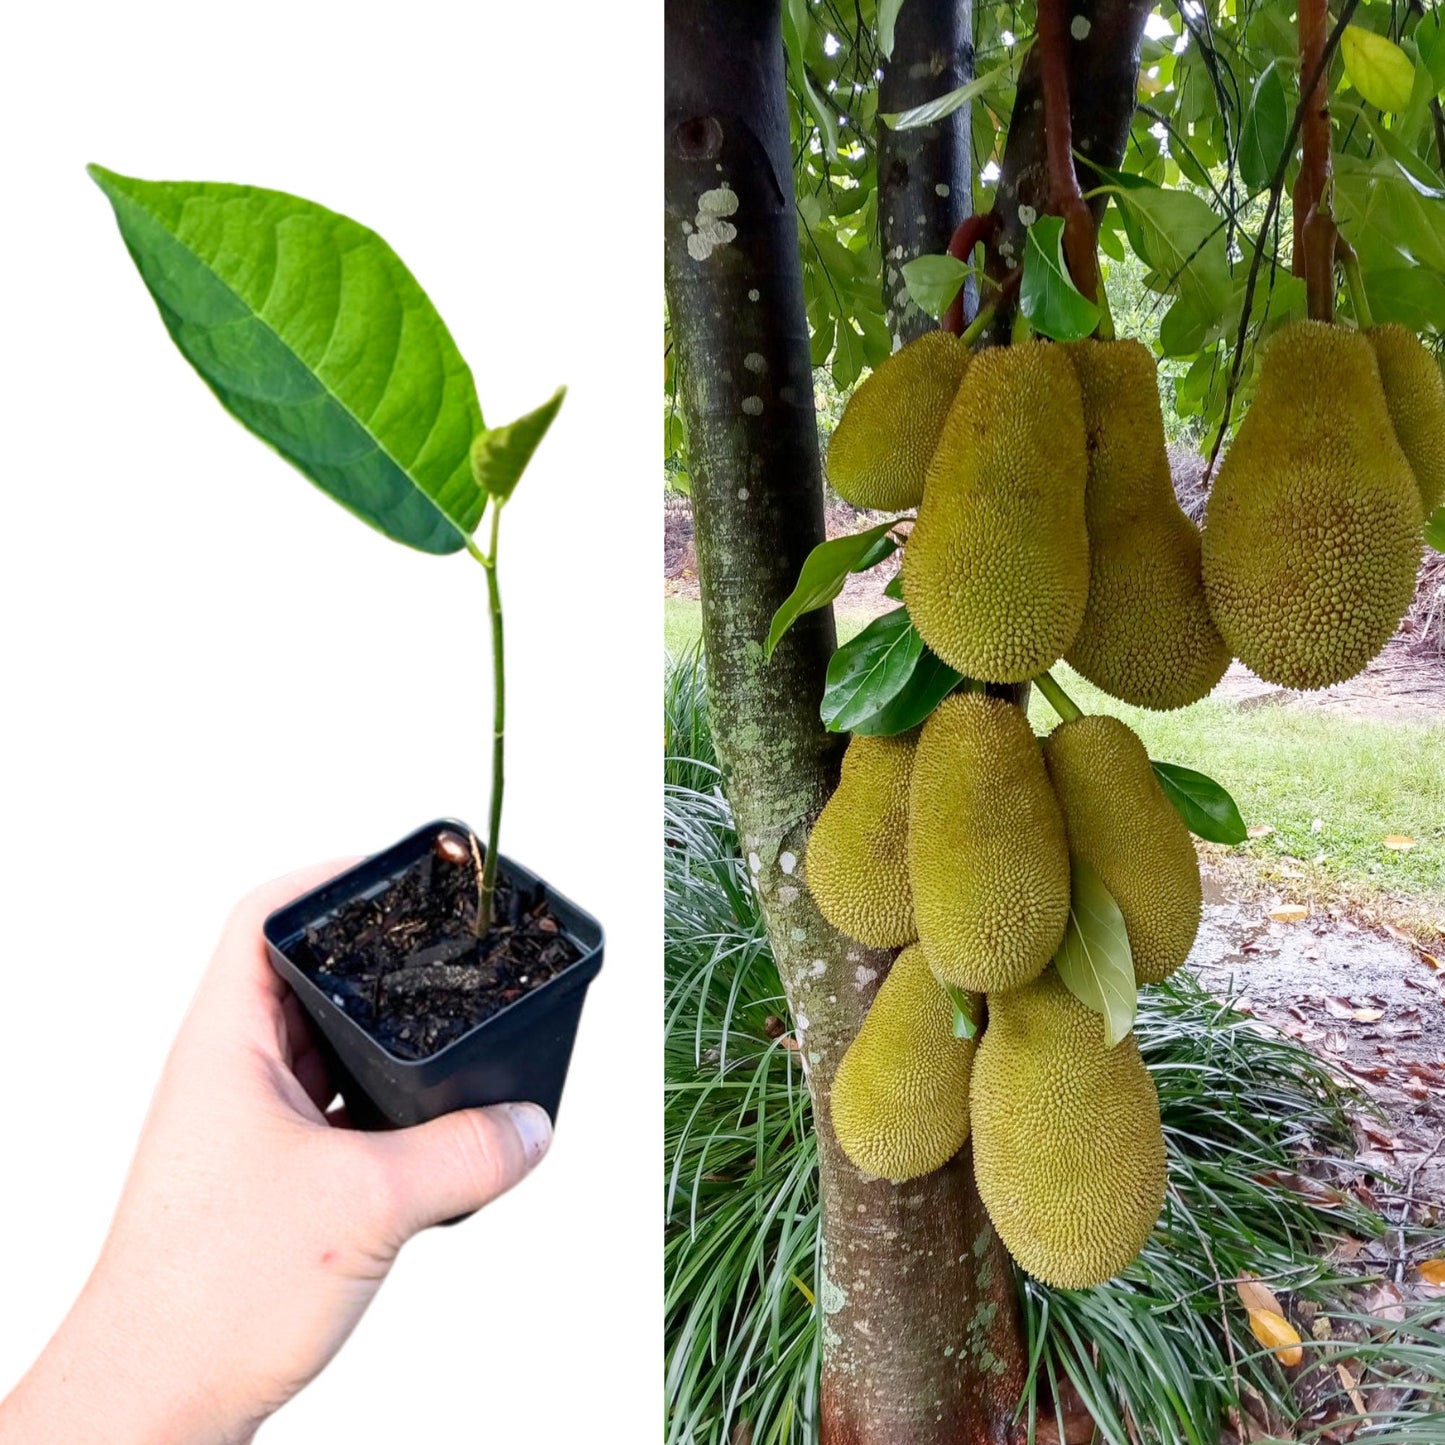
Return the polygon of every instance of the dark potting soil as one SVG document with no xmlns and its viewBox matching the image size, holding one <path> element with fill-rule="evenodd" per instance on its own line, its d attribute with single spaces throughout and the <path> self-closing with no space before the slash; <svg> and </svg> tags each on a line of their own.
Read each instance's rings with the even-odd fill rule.
<svg viewBox="0 0 1445 1445">
<path fill-rule="evenodd" d="M 307 930 L 292 954 L 297 964 L 365 1030 L 396 1057 L 412 1060 L 428 1057 L 526 993 L 551 979 L 580 957 L 581 951 L 562 931 L 541 890 L 521 890 L 499 872 L 492 927 L 481 941 L 474 935 L 478 878 L 471 858 L 455 863 L 431 850 L 376 895 L 351 901 Z"/>
</svg>

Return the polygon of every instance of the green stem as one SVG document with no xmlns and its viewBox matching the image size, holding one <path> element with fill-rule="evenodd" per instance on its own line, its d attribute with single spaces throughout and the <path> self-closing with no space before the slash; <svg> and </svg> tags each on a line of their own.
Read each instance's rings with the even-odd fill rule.
<svg viewBox="0 0 1445 1445">
<path fill-rule="evenodd" d="M 982 307 L 973 320 L 961 333 L 960 340 L 969 345 L 975 343 L 982 335 L 994 318 L 996 311 L 996 306 Z"/>
<path fill-rule="evenodd" d="M 1369 330 L 1374 324 L 1365 289 L 1357 252 L 1341 238 L 1337 243 L 1337 256 L 1341 263 L 1350 297 L 1352 310 L 1360 330 Z"/>
<path fill-rule="evenodd" d="M 484 554 L 470 537 L 466 548 L 486 571 L 491 631 L 494 711 L 491 784 L 487 839 L 478 902 L 475 933 L 482 938 L 490 928 L 493 916 L 504 786 L 505 684 L 503 616 L 497 569 L 499 524 L 503 501 L 494 497 L 491 506 L 491 525 L 488 549 Z"/>
<path fill-rule="evenodd" d="M 1011 344 L 1021 344 L 1030 340 L 1033 335 L 1033 329 L 1022 308 L 1020 306 L 1014 317 L 1011 338 Z"/>
<path fill-rule="evenodd" d="M 1034 683 L 1054 710 L 1065 723 L 1083 717 L 1081 709 L 1071 700 L 1047 670 L 1033 679 Z"/>
<path fill-rule="evenodd" d="M 1107 291 L 1101 275 L 1099 281 L 1096 302 L 1100 312 L 1100 319 L 1097 329 L 1099 339 L 1108 341 L 1116 339 L 1116 332 L 1114 322 L 1108 300 Z"/>
</svg>

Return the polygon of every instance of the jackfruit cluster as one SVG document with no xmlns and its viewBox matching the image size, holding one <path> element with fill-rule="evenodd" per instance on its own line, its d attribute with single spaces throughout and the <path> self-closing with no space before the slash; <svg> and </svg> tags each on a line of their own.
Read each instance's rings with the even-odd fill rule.
<svg viewBox="0 0 1445 1445">
<path fill-rule="evenodd" d="M 1264 680 L 1295 689 L 1317 689 L 1348 679 L 1363 669 L 1391 637 L 1413 596 L 1422 543 L 1422 488 L 1396 435 L 1396 424 L 1407 428 L 1422 458 L 1428 458 L 1430 428 L 1414 422 L 1417 384 L 1398 376 L 1414 370 L 1406 351 L 1387 335 L 1373 345 L 1366 335 L 1315 321 L 1298 321 L 1281 328 L 1264 352 L 1256 394 L 1220 470 L 1209 500 L 1203 539 L 1203 573 L 1210 609 L 1229 650 Z M 1399 421 L 1393 424 L 1377 358 L 1379 349 L 1389 353 Z"/>
<path fill-rule="evenodd" d="M 830 1094 L 830 1114 L 837 1141 L 851 1162 L 867 1173 L 892 1180 L 910 1179 L 937 1170 L 955 1154 L 968 1137 L 970 1082 L 975 1043 L 954 1036 L 952 1003 L 934 979 L 922 950 L 916 945 L 905 949 L 894 961 L 857 1034 L 839 1063 Z"/>
<path fill-rule="evenodd" d="M 989 1001 L 988 1023 L 974 1060 L 970 1091 L 974 1167 L 979 1192 L 991 1220 L 1012 1257 L 1030 1274 L 1055 1287 L 1082 1288 L 1100 1284 L 1126 1268 L 1149 1238 L 1163 1205 L 1166 1180 L 1166 1158 L 1157 1094 L 1132 1035 L 1110 1049 L 1106 1044 L 1102 1017 L 1083 1006 L 1050 968 L 1036 981 Z"/>
<path fill-rule="evenodd" d="M 852 393 L 829 443 L 826 465 L 829 482 L 842 498 L 857 507 L 896 511 L 914 507 L 922 500 L 926 473 L 951 405 L 970 362 L 971 352 L 958 337 L 938 329 L 924 334 L 890 356 Z"/>
<path fill-rule="evenodd" d="M 1200 532 L 1178 504 L 1172 483 L 1152 352 L 1136 340 L 1085 341 L 1064 347 L 1080 384 L 1088 468 L 1084 507 L 1089 549 L 1088 595 L 1083 620 L 1065 658 L 1075 670 L 1111 695 L 1137 706 L 1161 710 L 1179 708 L 1206 696 L 1225 673 L 1230 656 L 1209 612 L 1203 585 Z"/>
<path fill-rule="evenodd" d="M 1089 547 L 1083 507 L 1087 469 L 1080 387 L 1064 349 L 1048 342 L 1032 342 L 982 351 L 968 366 L 932 457 L 917 520 L 906 545 L 902 567 L 903 597 L 915 628 L 938 656 L 968 678 L 997 683 L 1023 682 L 1048 668 L 1071 647 L 1084 616 L 1089 587 Z"/>
<path fill-rule="evenodd" d="M 804 862 L 806 883 L 821 913 L 835 929 L 871 947 L 898 947 L 917 938 L 907 853 L 907 827 L 911 781 L 918 736 L 917 728 L 909 733 L 884 737 L 855 736 L 850 742 L 843 759 L 839 784 L 822 811 L 807 843 Z"/>
<path fill-rule="evenodd" d="M 1164 1150 L 1155 1092 L 1132 1038 L 1107 1048 L 1103 1020 L 1072 995 L 1054 968 L 1069 924 L 1071 873 L 1080 861 L 1092 866 L 1124 916 L 1137 984 L 1157 983 L 1184 964 L 1199 926 L 1203 893 L 1192 839 L 1162 790 L 1141 740 L 1124 724 L 1108 716 L 1081 716 L 1059 723 L 1041 747 L 1022 709 L 1005 700 L 966 690 L 947 697 L 917 731 L 900 740 L 853 739 L 840 783 L 808 848 L 808 881 L 826 915 L 853 938 L 876 937 L 883 883 L 877 859 L 886 851 L 895 904 L 906 904 L 909 937 L 835 1075 L 830 1098 L 834 1132 L 847 1158 L 868 1174 L 902 1181 L 942 1167 L 972 1134 L 979 1190 L 1000 1237 L 1021 1266 L 1049 1284 L 1079 1288 L 1100 1283 L 1125 1267 L 1150 1236 L 1164 1192 Z M 962 997 L 981 1036 L 978 1046 L 953 1036 L 954 999 Z M 818 896 L 820 877 L 839 893 Z"/>
</svg>

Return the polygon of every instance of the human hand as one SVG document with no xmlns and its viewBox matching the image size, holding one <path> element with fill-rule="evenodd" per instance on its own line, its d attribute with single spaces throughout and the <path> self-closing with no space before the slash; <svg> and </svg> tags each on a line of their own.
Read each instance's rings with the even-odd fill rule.
<svg viewBox="0 0 1445 1445">
<path fill-rule="evenodd" d="M 165 1065 L 101 1259 L 68 1318 L 28 1375 L 0 1407 L 0 1445 L 238 1445 L 325 1366 L 357 1323 L 407 1239 L 420 1230 L 479 1208 L 515 1184 L 539 1161 L 550 1143 L 550 1120 L 535 1104 L 510 1104 L 452 1113 L 412 1129 L 361 1134 L 322 1113 L 333 1092 L 299 1006 L 266 957 L 261 928 L 270 911 L 340 871 L 336 863 L 306 870 L 255 891 L 235 909 Z"/>
</svg>

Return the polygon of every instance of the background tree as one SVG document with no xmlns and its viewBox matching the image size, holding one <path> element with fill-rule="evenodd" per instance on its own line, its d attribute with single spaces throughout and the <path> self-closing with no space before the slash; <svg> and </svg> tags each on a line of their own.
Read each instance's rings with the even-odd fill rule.
<svg viewBox="0 0 1445 1445">
<path fill-rule="evenodd" d="M 668 0 L 665 276 L 679 414 L 670 441 L 687 453 L 714 727 L 724 785 L 782 979 L 811 1096 L 820 1106 L 888 961 L 831 931 L 796 876 L 810 824 L 835 783 L 842 744 L 817 718 L 835 638 L 827 609 L 803 616 L 765 664 L 760 642 L 824 526 L 811 368 L 826 365 L 841 388 L 952 304 L 969 270 L 943 256 L 951 231 L 976 207 L 999 217 L 980 302 L 989 305 L 1023 249 L 1028 221 L 1046 210 L 1038 48 L 1029 44 L 1032 14 L 1008 5 L 973 12 L 975 75 L 968 68 L 966 9 L 936 0 L 858 5 Z M 1290 6 L 1150 8 L 1143 0 L 1087 0 L 1070 8 L 1073 136 L 1106 258 L 1131 263 L 1154 300 L 1148 322 L 1178 378 L 1175 406 L 1222 432 L 1237 394 L 1248 390 L 1258 336 L 1304 308 L 1304 284 L 1289 274 L 1288 182 L 1298 87 Z M 823 1204 L 821 1431 L 825 1442 L 1008 1440 L 1028 1358 L 1012 1272 L 978 1204 L 966 1148 L 947 1168 L 901 1188 L 863 1179 L 838 1155 L 823 1106 L 814 1113 Z M 1376 318 L 1401 313 L 1402 262 L 1441 249 L 1432 292 L 1411 282 L 1412 324 L 1425 331 L 1445 325 L 1445 214 L 1438 180 L 1409 142 L 1428 134 L 1445 59 L 1437 13 L 1405 18 L 1388 6 L 1361 7 L 1360 22 L 1405 40 L 1413 91 L 1403 113 L 1358 103 L 1358 124 L 1337 140 L 1336 208 L 1360 251 L 1368 295 L 1390 293 Z M 902 94 L 901 75 L 935 70 L 933 92 Z M 933 203 L 900 228 L 899 209 L 932 191 Z"/>
</svg>

